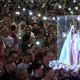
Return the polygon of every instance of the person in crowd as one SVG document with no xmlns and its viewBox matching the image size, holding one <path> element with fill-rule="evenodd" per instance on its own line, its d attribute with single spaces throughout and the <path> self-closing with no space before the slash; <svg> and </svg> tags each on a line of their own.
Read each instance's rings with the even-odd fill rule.
<svg viewBox="0 0 80 80">
<path fill-rule="evenodd" d="M 4 24 L 1 31 L 2 35 L 1 38 L 4 42 L 6 46 L 11 47 L 13 47 L 14 41 L 14 39 L 10 36 L 9 35 L 9 30 L 7 26 L 5 25 Z"/>
<path fill-rule="evenodd" d="M 44 68 L 43 65 L 41 63 L 36 62 L 33 66 L 33 74 L 34 75 L 30 76 L 29 80 L 42 80 L 44 72 L 43 74 L 43 70 Z"/>
<path fill-rule="evenodd" d="M 28 74 L 27 69 L 23 68 L 19 68 L 16 72 L 16 80 L 28 80 Z"/>
<path fill-rule="evenodd" d="M 27 69 L 31 64 L 31 62 L 32 54 L 26 51 L 23 56 L 23 58 L 22 63 L 18 64 L 17 68 L 23 68 Z"/>
<path fill-rule="evenodd" d="M 17 27 L 15 25 L 11 25 L 11 30 L 10 35 L 14 40 L 14 45 L 13 45 L 15 50 L 18 50 L 18 45 L 19 47 L 18 43 L 19 43 L 16 33 L 17 33 Z"/>
<path fill-rule="evenodd" d="M 37 51 L 34 55 L 34 61 L 37 62 L 41 62 L 42 64 L 42 62 L 44 51 Z"/>
<path fill-rule="evenodd" d="M 73 80 L 80 80 L 79 76 L 79 72 L 77 71 L 73 71 L 75 70 L 71 71 L 71 74 L 70 79 Z"/>
<path fill-rule="evenodd" d="M 18 32 L 17 36 L 20 40 L 21 39 L 23 35 L 24 29 L 26 27 L 26 23 L 23 19 L 22 22 L 21 20 L 17 26 L 18 26 Z"/>
<path fill-rule="evenodd" d="M 21 35 L 23 35 L 22 38 L 22 43 L 21 48 L 22 46 L 22 52 L 25 53 L 23 52 L 27 51 L 27 49 L 31 47 L 32 43 L 33 45 L 36 39 L 34 34 L 30 29 L 29 27 L 25 27 L 24 30 L 23 34 Z"/>
<path fill-rule="evenodd" d="M 10 21 L 10 15 L 7 13 L 6 12 L 3 18 L 3 24 L 8 27 L 9 27 L 11 19 Z M 7 11 L 9 11 L 7 7 L 6 10 Z"/>
<path fill-rule="evenodd" d="M 11 51 L 10 51 L 8 60 L 11 62 L 15 62 L 13 63 L 18 64 L 18 55 L 17 51 L 13 50 Z"/>
<path fill-rule="evenodd" d="M 33 26 L 32 31 L 36 37 L 37 35 L 38 37 L 40 27 L 37 23 L 33 23 L 32 27 Z"/>
<path fill-rule="evenodd" d="M 43 55 L 43 57 L 42 62 L 45 68 L 49 67 L 49 61 L 53 60 L 54 58 L 52 51 L 45 51 Z"/>
<path fill-rule="evenodd" d="M 0 61 L 0 80 L 4 80 L 4 73 L 5 75 L 4 67 L 3 63 Z"/>
<path fill-rule="evenodd" d="M 63 76 L 63 80 L 71 80 L 71 78 L 70 71 L 64 70 Z"/>
<path fill-rule="evenodd" d="M 6 47 L 4 51 L 4 55 L 6 60 L 10 59 L 9 58 L 9 55 L 11 48 L 7 46 Z"/>
<path fill-rule="evenodd" d="M 55 76 L 55 71 L 51 68 L 46 68 L 44 76 L 44 80 L 58 80 L 56 74 Z"/>
<path fill-rule="evenodd" d="M 4 51 L 6 47 L 2 39 L 0 37 L 0 60 L 4 65 L 6 61 L 4 55 Z"/>
<path fill-rule="evenodd" d="M 16 74 L 15 76 L 16 68 L 16 64 L 12 62 L 8 61 L 7 61 L 6 65 L 4 67 L 5 73 L 3 79 L 4 80 L 16 80 Z"/>
</svg>

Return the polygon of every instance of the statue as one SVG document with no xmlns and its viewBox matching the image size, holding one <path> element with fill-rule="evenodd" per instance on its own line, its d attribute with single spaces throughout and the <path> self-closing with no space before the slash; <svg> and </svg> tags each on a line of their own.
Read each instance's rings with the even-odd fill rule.
<svg viewBox="0 0 80 80">
<path fill-rule="evenodd" d="M 71 65 L 76 65 L 80 63 L 80 36 L 79 25 L 77 20 L 73 19 L 73 21 L 70 25 L 71 28 L 70 29 L 64 42 L 61 52 L 60 56 L 59 61 L 60 62 L 64 64 Z"/>
</svg>

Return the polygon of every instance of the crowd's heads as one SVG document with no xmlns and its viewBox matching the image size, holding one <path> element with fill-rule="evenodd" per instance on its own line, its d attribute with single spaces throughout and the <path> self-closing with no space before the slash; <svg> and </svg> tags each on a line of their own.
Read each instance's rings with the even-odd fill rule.
<svg viewBox="0 0 80 80">
<path fill-rule="evenodd" d="M 3 23 L 4 25 L 9 26 L 10 20 L 10 15 L 9 14 L 5 14 L 5 16 L 3 18 Z M 7 9 L 6 9 L 7 11 L 9 10 Z"/>
<path fill-rule="evenodd" d="M 16 76 L 18 80 L 27 80 L 28 78 L 28 74 L 26 69 L 21 68 L 16 71 Z"/>
<path fill-rule="evenodd" d="M 10 50 L 9 57 L 10 61 L 12 62 L 16 62 L 18 59 L 18 55 L 17 51 L 12 50 L 11 52 Z"/>
<path fill-rule="evenodd" d="M 36 74 L 40 77 L 44 76 L 43 75 L 43 73 L 44 67 L 41 63 L 37 62 L 33 65 L 33 70 L 34 74 Z"/>
<path fill-rule="evenodd" d="M 4 49 L 4 54 L 5 58 L 9 58 L 11 49 L 10 47 L 6 46 L 5 51 Z"/>
<path fill-rule="evenodd" d="M 39 23 L 33 23 L 32 27 L 33 25 L 33 28 L 38 29 L 41 27 L 37 24 Z"/>
<path fill-rule="evenodd" d="M 35 56 L 35 61 L 40 61 L 41 62 L 42 61 L 44 52 L 40 51 L 41 52 L 37 51 L 39 52 L 35 53 L 34 58 Z"/>
<path fill-rule="evenodd" d="M 25 33 L 30 34 L 31 30 L 28 24 L 24 29 L 24 31 Z"/>
<path fill-rule="evenodd" d="M 16 27 L 15 25 L 11 25 L 11 31 L 15 31 Z"/>
<path fill-rule="evenodd" d="M 14 73 L 16 69 L 16 64 L 13 62 L 7 61 L 5 68 L 8 73 Z"/>
<path fill-rule="evenodd" d="M 43 63 L 47 68 L 49 64 L 49 61 L 53 60 L 53 53 L 50 51 L 45 51 L 43 55 Z"/>
<path fill-rule="evenodd" d="M 26 51 L 23 53 L 23 61 L 28 64 L 32 61 L 32 54 L 30 52 Z"/>
<path fill-rule="evenodd" d="M 23 39 L 22 37 L 23 42 L 30 41 L 30 34 L 29 33 L 25 33 L 23 36 Z"/>
<path fill-rule="evenodd" d="M 5 25 L 3 25 L 1 31 L 2 35 L 5 37 L 7 37 L 9 34 L 9 28 Z"/>
<path fill-rule="evenodd" d="M 55 78 L 56 74 L 55 76 L 55 71 L 51 68 L 47 67 L 49 68 L 46 68 L 44 72 L 45 72 L 45 77 L 52 79 Z"/>
</svg>

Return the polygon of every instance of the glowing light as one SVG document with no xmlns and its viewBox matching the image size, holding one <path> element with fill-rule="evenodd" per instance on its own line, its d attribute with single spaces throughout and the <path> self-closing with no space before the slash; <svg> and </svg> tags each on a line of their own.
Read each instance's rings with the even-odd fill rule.
<svg viewBox="0 0 80 80">
<path fill-rule="evenodd" d="M 76 1 L 77 0 L 73 0 L 74 4 Z"/>
<path fill-rule="evenodd" d="M 38 13 L 38 17 L 41 17 L 41 15 L 42 14 Z"/>
<path fill-rule="evenodd" d="M 69 12 L 71 9 L 72 8 L 68 8 Z"/>
<path fill-rule="evenodd" d="M 57 7 L 60 9 L 63 7 L 60 5 Z"/>
<path fill-rule="evenodd" d="M 80 16 L 79 17 L 78 15 L 77 20 L 80 21 Z"/>
<path fill-rule="evenodd" d="M 47 20 L 47 17 L 45 16 L 42 17 L 43 20 Z"/>
<path fill-rule="evenodd" d="M 24 8 L 21 10 L 26 11 L 26 9 Z"/>
<path fill-rule="evenodd" d="M 73 14 L 75 12 L 72 11 L 69 13 Z"/>
<path fill-rule="evenodd" d="M 15 12 L 16 15 L 20 15 L 20 12 L 18 11 Z"/>
<path fill-rule="evenodd" d="M 29 15 L 33 15 L 32 11 L 29 11 Z"/>
<path fill-rule="evenodd" d="M 55 17 L 51 18 L 54 20 L 55 20 Z"/>
<path fill-rule="evenodd" d="M 36 45 L 40 46 L 38 45 L 40 45 L 40 41 L 36 41 Z"/>
<path fill-rule="evenodd" d="M 75 9 L 78 10 L 78 7 L 76 5 Z"/>
</svg>

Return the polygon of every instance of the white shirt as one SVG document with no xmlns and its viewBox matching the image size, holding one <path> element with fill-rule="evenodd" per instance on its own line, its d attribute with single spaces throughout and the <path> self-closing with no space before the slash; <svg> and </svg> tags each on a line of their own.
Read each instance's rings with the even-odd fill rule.
<svg viewBox="0 0 80 80">
<path fill-rule="evenodd" d="M 12 37 L 8 36 L 9 37 L 2 37 L 4 36 L 1 37 L 7 47 L 7 45 L 10 47 L 12 47 L 14 42 L 14 39 Z"/>
</svg>

